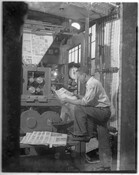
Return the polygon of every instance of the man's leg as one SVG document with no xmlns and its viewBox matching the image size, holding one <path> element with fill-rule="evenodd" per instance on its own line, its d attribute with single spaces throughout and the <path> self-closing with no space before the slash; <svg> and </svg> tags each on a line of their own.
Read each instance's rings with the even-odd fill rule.
<svg viewBox="0 0 139 175">
<path fill-rule="evenodd" d="M 87 122 L 88 116 L 89 114 L 89 119 L 92 120 L 93 123 L 94 121 L 101 125 L 102 125 L 106 122 L 107 122 L 110 116 L 110 110 L 108 109 L 104 109 L 104 110 L 99 108 L 91 107 L 86 107 L 78 105 L 79 106 L 75 106 L 74 112 L 75 116 L 74 123 L 74 132 L 75 130 L 74 134 L 77 135 L 81 136 L 84 135 L 88 135 Z"/>
<path fill-rule="evenodd" d="M 63 105 L 62 105 L 60 117 L 62 120 L 62 121 L 66 122 L 75 120 L 74 119 L 74 109 L 75 105 L 74 105 L 67 103 Z"/>
<path fill-rule="evenodd" d="M 62 105 L 61 110 L 60 119 L 65 122 L 67 122 L 69 117 L 68 118 L 69 114 L 68 116 L 68 110 L 66 106 L 64 105 Z"/>
<path fill-rule="evenodd" d="M 87 116 L 87 128 L 88 134 L 90 138 L 97 137 L 97 125 L 94 121 L 90 119 L 90 116 Z"/>
<path fill-rule="evenodd" d="M 108 109 L 98 109 L 91 107 L 91 108 L 79 106 L 76 106 L 75 111 L 75 120 L 74 125 L 75 129 L 74 130 L 75 135 L 81 136 L 82 135 L 87 135 L 87 116 L 88 114 L 91 118 L 93 122 L 94 120 L 98 125 L 98 133 L 99 151 L 99 155 L 101 163 L 103 167 L 110 167 L 112 159 L 111 156 L 111 151 L 109 139 L 109 135 L 107 127 L 107 122 L 110 116 L 110 110 Z"/>
<path fill-rule="evenodd" d="M 78 136 L 84 136 L 88 135 L 87 128 L 87 114 L 83 111 L 81 106 L 75 106 L 74 113 L 75 114 L 74 118 L 75 116 L 74 121 L 74 134 Z"/>
<path fill-rule="evenodd" d="M 98 125 L 98 135 L 99 151 L 99 158 L 103 167 L 111 167 L 112 159 L 112 155 L 110 145 L 109 135 L 108 130 L 106 124 L 102 126 L 100 125 Z"/>
</svg>

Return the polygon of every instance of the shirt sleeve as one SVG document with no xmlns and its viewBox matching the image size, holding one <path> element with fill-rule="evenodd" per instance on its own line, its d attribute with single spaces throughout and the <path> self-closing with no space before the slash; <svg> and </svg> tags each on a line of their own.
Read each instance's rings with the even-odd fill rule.
<svg viewBox="0 0 139 175">
<path fill-rule="evenodd" d="M 93 101 L 96 95 L 97 91 L 97 90 L 96 86 L 92 86 L 94 87 L 88 87 L 87 86 L 85 95 L 82 99 L 82 103 L 85 105 L 88 105 L 89 103 L 89 102 Z"/>
</svg>

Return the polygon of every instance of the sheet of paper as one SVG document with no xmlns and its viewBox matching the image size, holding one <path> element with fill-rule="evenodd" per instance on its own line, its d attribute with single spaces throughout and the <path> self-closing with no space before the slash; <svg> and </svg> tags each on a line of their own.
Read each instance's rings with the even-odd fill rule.
<svg viewBox="0 0 139 175">
<path fill-rule="evenodd" d="M 27 133 L 26 136 L 24 136 L 22 140 L 21 139 L 20 143 L 27 144 L 28 144 L 28 141 L 31 136 L 32 133 Z"/>
<path fill-rule="evenodd" d="M 69 91 L 64 88 L 62 88 L 60 89 L 55 91 L 55 92 L 60 99 L 65 98 L 66 97 L 70 99 L 75 100 L 78 98 L 75 96 Z"/>
<path fill-rule="evenodd" d="M 37 145 L 49 145 L 49 147 L 51 147 L 55 145 L 56 146 L 65 146 L 67 143 L 67 134 L 58 133 L 54 132 L 44 131 L 35 131 L 31 133 L 27 133 L 20 142 L 20 143 L 24 144 Z"/>
</svg>

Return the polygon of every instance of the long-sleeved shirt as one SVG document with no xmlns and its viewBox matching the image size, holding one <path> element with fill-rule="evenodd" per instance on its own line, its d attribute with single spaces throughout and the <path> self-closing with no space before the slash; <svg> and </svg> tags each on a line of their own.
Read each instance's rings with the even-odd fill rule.
<svg viewBox="0 0 139 175">
<path fill-rule="evenodd" d="M 101 83 L 101 82 L 98 81 L 98 80 L 93 77 L 92 77 L 87 81 L 86 86 L 86 91 L 85 95 L 82 99 L 82 104 L 86 106 L 101 107 L 106 107 L 110 106 L 110 102 L 108 97 Z"/>
</svg>

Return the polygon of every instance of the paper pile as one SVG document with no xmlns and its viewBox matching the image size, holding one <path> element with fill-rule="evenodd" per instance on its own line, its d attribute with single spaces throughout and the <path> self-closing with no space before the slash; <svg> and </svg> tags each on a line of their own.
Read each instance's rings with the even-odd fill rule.
<svg viewBox="0 0 139 175">
<path fill-rule="evenodd" d="M 65 146 L 67 143 L 67 134 L 58 133 L 54 132 L 44 131 L 35 131 L 31 133 L 26 133 L 26 136 L 23 137 L 20 142 L 22 144 L 38 145 L 49 145 L 49 147 L 56 146 Z"/>
</svg>

